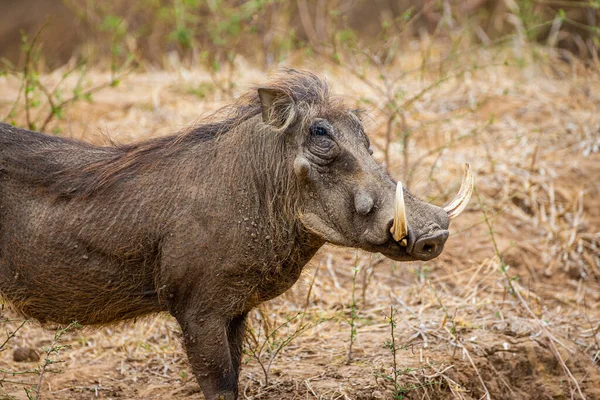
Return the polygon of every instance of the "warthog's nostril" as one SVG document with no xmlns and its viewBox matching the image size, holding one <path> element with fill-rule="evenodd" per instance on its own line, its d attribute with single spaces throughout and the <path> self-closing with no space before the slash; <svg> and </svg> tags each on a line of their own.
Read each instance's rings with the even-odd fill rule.
<svg viewBox="0 0 600 400">
<path fill-rule="evenodd" d="M 428 260 L 433 258 L 439 255 L 442 251 L 449 234 L 447 230 L 439 230 L 434 233 L 418 239 L 417 240 L 412 248 L 411 255 L 419 259 L 424 260 Z"/>
<path fill-rule="evenodd" d="M 432 253 L 435 249 L 438 246 L 430 244 L 427 244 L 423 246 L 423 251 L 427 253 Z"/>
</svg>

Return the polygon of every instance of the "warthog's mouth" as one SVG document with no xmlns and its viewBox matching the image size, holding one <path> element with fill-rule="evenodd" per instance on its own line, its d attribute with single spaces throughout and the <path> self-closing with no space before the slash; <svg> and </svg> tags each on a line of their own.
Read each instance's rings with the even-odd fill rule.
<svg viewBox="0 0 600 400">
<path fill-rule="evenodd" d="M 405 237 L 405 241 L 402 243 L 397 242 L 390 233 L 390 240 L 376 250 L 389 258 L 399 261 L 425 261 L 430 260 L 438 256 L 442 253 L 445 243 L 449 235 L 449 231 L 436 226 L 433 230 L 429 230 L 428 233 L 416 237 L 410 229 Z"/>
<path fill-rule="evenodd" d="M 443 249 L 445 242 L 449 235 L 448 230 L 437 227 L 428 230 L 428 232 L 417 237 L 411 228 L 407 233 L 402 244 L 396 241 L 390 232 L 388 241 L 380 245 L 373 245 L 364 249 L 368 251 L 380 253 L 389 258 L 398 261 L 426 261 L 434 258 L 440 255 Z M 392 223 L 390 220 L 390 228 Z"/>
</svg>

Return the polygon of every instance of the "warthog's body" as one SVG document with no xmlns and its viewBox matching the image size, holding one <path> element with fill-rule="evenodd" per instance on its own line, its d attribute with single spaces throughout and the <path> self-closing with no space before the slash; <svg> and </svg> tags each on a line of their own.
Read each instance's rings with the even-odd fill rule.
<svg viewBox="0 0 600 400">
<path fill-rule="evenodd" d="M 9 172 L 0 171 L 0 290 L 24 313 L 39 320 L 65 323 L 100 324 L 168 309 L 167 304 L 178 298 L 187 305 L 196 295 L 210 299 L 211 305 L 198 305 L 198 311 L 215 307 L 224 313 L 240 313 L 283 292 L 295 282 L 303 266 L 324 242 L 316 238 L 310 238 L 287 213 L 288 194 L 276 190 L 277 181 L 256 181 L 268 177 L 265 163 L 284 163 L 278 151 L 252 143 L 262 134 L 224 135 L 217 140 L 182 139 L 174 148 L 175 138 L 159 139 L 131 149 L 96 149 L 81 144 L 22 130 L 6 125 L 0 125 L 0 139 L 3 161 L 10 160 Z M 221 152 L 217 147 L 231 141 L 232 151 Z M 244 125 L 251 131 L 261 120 L 255 119 Z M 203 293 L 193 293 L 200 282 Z M 117 170 L 123 163 L 127 171 Z"/>
<path fill-rule="evenodd" d="M 311 74 L 288 71 L 284 76 L 232 105 L 222 121 L 198 126 L 183 134 L 115 148 L 101 148 L 0 124 L 0 292 L 24 314 L 44 322 L 101 324 L 159 311 L 168 311 L 180 321 L 190 362 L 207 398 L 235 399 L 245 316 L 251 308 L 286 291 L 297 280 L 304 265 L 326 241 L 383 253 L 397 260 L 426 259 L 439 255 L 447 234 L 448 218 L 443 210 L 405 195 L 409 232 L 407 248 L 400 246 L 390 237 L 395 185 L 369 156 L 367 139 L 358 118 L 341 104 L 330 101 L 326 84 Z"/>
</svg>

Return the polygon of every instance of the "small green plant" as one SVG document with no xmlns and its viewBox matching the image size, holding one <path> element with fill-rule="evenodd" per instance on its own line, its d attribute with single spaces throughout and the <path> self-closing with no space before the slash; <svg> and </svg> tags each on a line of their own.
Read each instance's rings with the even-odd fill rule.
<svg viewBox="0 0 600 400">
<path fill-rule="evenodd" d="M 6 393 L 3 387 L 4 384 L 29 385 L 29 383 L 20 380 L 20 377 L 26 375 L 35 373 L 34 371 L 24 370 L 26 371 L 0 370 L 1 375 L 0 378 L 0 398 L 9 400 L 15 398 Z M 16 337 L 17 333 L 28 323 L 28 320 L 23 320 L 14 329 L 6 331 L 6 338 L 0 345 L 0 353 L 6 350 L 6 347 L 12 339 Z M 0 315 L 0 319 L 5 323 L 14 321 L 7 319 Z"/>
<path fill-rule="evenodd" d="M 273 328 L 270 327 L 274 325 L 268 318 L 266 311 L 263 306 L 259 311 L 260 317 L 260 324 L 258 328 L 249 327 L 246 341 L 245 352 L 259 364 L 264 374 L 264 379 L 263 386 L 269 386 L 269 372 L 273 362 L 284 348 L 286 347 L 295 339 L 308 329 L 326 321 L 326 319 L 318 319 L 315 323 L 308 322 L 304 322 L 304 315 L 306 311 L 301 312 L 291 317 L 286 317 L 286 320 Z"/>
<path fill-rule="evenodd" d="M 390 373 L 376 371 L 374 374 L 375 378 L 381 378 L 385 386 L 392 385 L 392 398 L 395 400 L 402 400 L 408 392 L 424 388 L 428 386 L 436 385 L 437 383 L 429 379 L 421 383 L 416 384 L 412 383 L 405 384 L 399 379 L 406 374 L 412 374 L 425 368 L 410 368 L 412 367 L 399 368 L 398 363 L 398 350 L 408 350 L 408 346 L 401 346 L 397 343 L 396 332 L 396 324 L 395 315 L 397 311 L 390 305 L 390 313 L 385 317 L 387 322 L 390 327 L 390 339 L 384 342 L 384 347 L 390 351 L 392 358 L 392 369 Z"/>
<path fill-rule="evenodd" d="M 397 355 L 397 351 L 398 349 L 396 341 L 395 332 L 396 325 L 395 316 L 395 311 L 393 305 L 390 308 L 390 313 L 388 319 L 388 323 L 390 327 L 390 340 L 385 342 L 385 346 L 389 349 L 392 355 L 392 362 L 393 366 L 392 371 L 392 375 L 394 388 L 393 391 L 393 395 L 395 399 L 402 399 L 405 392 L 405 390 L 398 381 L 399 373 L 398 374 Z"/>
<path fill-rule="evenodd" d="M 50 345 L 44 350 L 42 363 L 35 368 L 21 371 L 13 370 L 0 370 L 0 372 L 4 375 L 0 377 L 0 390 L 5 393 L 2 393 L 2 399 L 12 399 L 13 397 L 7 394 L 2 387 L 3 384 L 7 384 L 22 385 L 29 400 L 40 400 L 42 397 L 42 385 L 45 374 L 49 372 L 54 373 L 59 372 L 50 368 L 53 365 L 65 362 L 56 358 L 62 350 L 70 348 L 70 345 L 61 345 L 60 342 L 64 334 L 70 330 L 80 328 L 79 323 L 73 322 L 71 324 L 57 330 Z M 29 321 L 24 319 L 15 329 L 7 332 L 7 337 L 0 345 L 0 353 L 6 349 L 6 346 Z M 25 377 L 28 376 L 37 376 L 34 382 L 12 378 L 19 377 Z"/>
<path fill-rule="evenodd" d="M 44 351 L 44 359 L 41 365 L 35 370 L 38 374 L 38 380 L 36 385 L 25 389 L 28 399 L 33 400 L 41 400 L 41 394 L 43 379 L 46 372 L 58 372 L 47 368 L 53 365 L 59 364 L 64 362 L 63 360 L 53 359 L 54 356 L 58 356 L 61 351 L 70 348 L 70 345 L 62 345 L 59 343 L 63 335 L 69 331 L 69 330 L 81 328 L 81 326 L 77 322 L 73 322 L 65 327 L 57 330 L 50 345 Z"/>
<path fill-rule="evenodd" d="M 0 344 L 0 352 L 4 351 L 6 346 L 11 339 L 15 337 L 18 331 L 23 328 L 28 321 L 29 320 L 23 320 L 20 325 L 19 325 L 12 331 L 8 331 L 6 335 L 7 335 L 6 339 Z"/>
<path fill-rule="evenodd" d="M 358 262 L 359 261 L 358 252 L 356 250 L 353 272 L 352 284 L 350 308 L 350 315 L 347 321 L 350 327 L 350 340 L 347 355 L 346 363 L 349 364 L 352 360 L 353 355 L 352 351 L 353 349 L 353 345 L 356 339 L 357 335 L 356 321 L 358 315 L 358 311 L 356 299 L 356 286 L 357 276 L 361 269 L 361 267 Z"/>
<path fill-rule="evenodd" d="M 375 377 L 383 379 L 385 383 L 392 385 L 392 391 L 393 399 L 403 399 L 405 394 L 408 389 L 403 386 L 399 381 L 399 377 L 404 373 L 398 370 L 397 353 L 400 348 L 397 343 L 395 332 L 396 326 L 395 315 L 396 311 L 393 306 L 390 306 L 390 312 L 388 316 L 386 316 L 386 321 L 390 327 L 390 339 L 384 342 L 384 347 L 388 349 L 392 356 L 392 369 L 391 374 L 382 372 L 375 372 Z M 404 370 L 408 371 L 409 369 Z"/>
</svg>

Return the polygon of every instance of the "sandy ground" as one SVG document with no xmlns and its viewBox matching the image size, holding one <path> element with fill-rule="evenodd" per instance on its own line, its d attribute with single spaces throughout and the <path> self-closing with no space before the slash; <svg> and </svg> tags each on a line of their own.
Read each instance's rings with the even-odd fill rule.
<svg viewBox="0 0 600 400">
<path fill-rule="evenodd" d="M 441 205 L 457 192 L 463 162 L 470 162 L 475 173 L 477 192 L 463 216 L 453 223 L 444 254 L 433 261 L 402 264 L 360 251 L 325 246 L 308 266 L 299 282 L 288 292 L 252 313 L 240 385 L 241 399 L 543 399 L 600 399 L 600 81 L 597 71 L 544 54 L 519 65 L 484 67 L 439 84 L 424 93 L 405 110 L 405 126 L 411 133 L 409 166 L 414 166 L 410 187 L 414 194 Z M 58 342 L 65 347 L 49 358 L 62 361 L 49 366 L 41 383 L 41 399 L 203 399 L 179 342 L 180 329 L 169 315 L 157 315 L 109 327 L 67 331 Z M 127 75 L 118 86 L 95 93 L 92 102 L 77 102 L 49 130 L 60 128 L 60 134 L 101 144 L 111 140 L 126 142 L 174 132 L 227 102 L 231 95 L 217 89 L 207 72 L 176 69 Z M 0 351 L 0 398 L 27 399 L 25 388 L 38 384 L 40 360 L 16 363 L 12 358 L 19 347 L 42 353 L 52 342 L 57 327 L 42 328 L 33 321 L 22 327 Z M 334 91 L 369 112 L 368 130 L 380 161 L 384 159 L 385 119 L 373 104 L 383 101 L 375 91 L 343 68 L 315 63 L 302 64 L 327 76 Z M 436 81 L 437 76 L 408 74 L 399 81 L 408 99 Z M 241 64 L 235 75 L 235 94 L 266 78 L 265 73 Z M 0 115 L 5 115 L 16 97 L 19 82 L 11 77 L 0 78 Z M 391 145 L 389 170 L 396 178 L 406 180 L 399 132 Z M 11 332 L 23 321 L 5 307 L 0 324 L 3 332 Z M 484 52 L 472 55 L 481 63 L 511 54 Z M 85 82 L 89 86 L 108 80 L 107 74 L 91 72 Z M 355 338 L 351 348 L 352 297 L 356 303 Z M 60 71 L 41 77 L 46 82 L 57 82 Z M 397 348 L 394 363 L 390 342 Z M 22 124 L 22 112 L 14 118 Z"/>
</svg>

